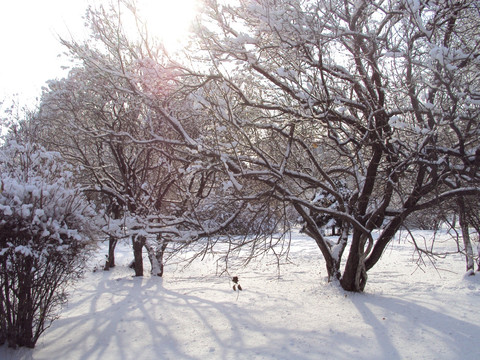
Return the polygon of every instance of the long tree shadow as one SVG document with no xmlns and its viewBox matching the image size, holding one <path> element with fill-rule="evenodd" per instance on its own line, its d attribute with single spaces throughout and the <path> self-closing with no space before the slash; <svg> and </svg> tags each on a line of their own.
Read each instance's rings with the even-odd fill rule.
<svg viewBox="0 0 480 360">
<path fill-rule="evenodd" d="M 420 358 L 430 354 L 442 355 L 448 358 L 453 353 L 455 358 L 470 359 L 480 359 L 480 348 L 474 355 L 470 352 L 472 348 L 471 344 L 476 341 L 475 335 L 480 332 L 480 325 L 475 324 L 432 309 L 412 300 L 378 295 L 360 294 L 353 297 L 352 303 L 356 306 L 363 319 L 372 329 L 376 337 L 376 341 L 383 351 L 382 358 L 395 359 L 404 358 L 405 348 L 399 354 L 399 347 L 408 347 L 407 352 L 411 353 L 418 349 Z M 452 353 L 449 356 L 446 352 Z M 450 305 L 455 307 L 455 303 Z M 393 321 L 395 325 L 391 326 Z"/>
<path fill-rule="evenodd" d="M 39 343 L 37 349 L 23 353 L 22 359 L 128 359 L 251 359 L 255 358 L 270 359 L 317 359 L 333 354 L 339 359 L 346 359 L 350 356 L 342 350 L 346 346 L 360 341 L 355 334 L 339 333 L 334 335 L 319 322 L 317 329 L 293 327 L 287 321 L 271 322 L 264 315 L 282 311 L 275 308 L 276 304 L 288 305 L 291 309 L 300 308 L 300 304 L 288 300 L 281 294 L 268 294 L 256 291 L 250 295 L 254 301 L 270 298 L 269 308 L 263 305 L 256 307 L 249 304 L 248 309 L 236 300 L 230 288 L 211 288 L 207 282 L 192 287 L 188 282 L 173 290 L 164 286 L 161 278 L 140 278 L 124 277 L 115 279 L 113 274 L 102 273 L 87 287 L 82 287 L 83 293 L 74 293 L 68 308 L 46 333 Z"/>
<path fill-rule="evenodd" d="M 153 289 L 157 295 L 163 293 L 156 288 L 162 288 L 162 278 L 136 278 L 130 277 L 111 279 L 108 272 L 102 281 L 86 295 L 82 294 L 79 300 L 71 301 L 68 312 L 61 319 L 57 320 L 45 339 L 45 351 L 50 352 L 49 347 L 53 346 L 57 358 L 99 359 L 104 358 L 111 358 L 114 351 L 116 359 L 126 359 L 141 358 L 142 348 L 136 349 L 138 345 L 144 346 L 146 336 L 161 340 L 169 332 L 168 324 L 163 324 L 152 316 L 145 306 L 151 300 L 146 292 Z M 168 347 L 173 355 L 186 359 L 194 359 L 185 354 L 170 337 Z M 65 345 L 60 348 L 54 345 L 59 342 Z M 149 325 L 147 330 L 140 323 Z"/>
<path fill-rule="evenodd" d="M 157 277 L 137 278 L 113 272 L 101 272 L 92 276 L 86 284 L 72 294 L 69 307 L 40 340 L 37 349 L 15 353 L 12 359 L 119 359 L 123 360 L 164 359 L 318 359 L 329 358 L 342 359 L 403 358 L 405 351 L 399 347 L 408 345 L 407 341 L 432 341 L 432 333 L 422 336 L 421 331 L 435 331 L 436 342 L 451 351 L 466 355 L 462 348 L 472 349 L 467 344 L 480 330 L 479 326 L 433 310 L 411 300 L 364 294 L 345 297 L 343 293 L 325 288 L 320 294 L 316 291 L 298 296 L 268 292 L 258 288 L 245 291 L 237 302 L 235 293 L 217 278 L 191 280 L 186 278 L 169 283 Z M 315 313 L 309 323 L 300 323 L 298 311 L 308 311 L 313 305 Z M 333 320 L 331 301 L 338 303 L 340 324 Z M 419 329 L 419 334 L 405 334 L 415 326 Z M 392 323 L 387 321 L 394 321 L 396 331 L 392 334 Z M 352 331 L 344 322 L 351 321 Z M 392 335 L 400 335 L 401 339 L 393 339 Z M 348 313 L 356 319 L 347 319 Z M 304 304 L 305 296 L 311 299 Z M 472 353 L 463 358 L 471 358 Z"/>
</svg>

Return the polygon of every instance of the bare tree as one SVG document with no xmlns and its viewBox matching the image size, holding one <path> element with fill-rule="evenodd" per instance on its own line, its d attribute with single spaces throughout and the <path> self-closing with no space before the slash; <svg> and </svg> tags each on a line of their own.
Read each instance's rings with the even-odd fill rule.
<svg viewBox="0 0 480 360">
<path fill-rule="evenodd" d="M 206 4 L 205 17 L 198 27 L 198 65 L 193 64 L 185 71 L 202 86 L 196 93 L 196 101 L 234 141 L 234 145 L 218 143 L 215 152 L 226 162 L 229 175 L 247 195 L 252 183 L 263 183 L 264 191 L 255 195 L 272 196 L 293 206 L 304 222 L 304 228 L 321 250 L 331 279 L 339 280 L 345 291 L 364 291 L 368 272 L 379 260 L 384 250 L 408 216 L 451 198 L 478 193 L 480 85 L 479 58 L 479 9 L 477 1 L 294 1 L 270 0 L 229 4 L 208 0 Z M 315 220 L 319 213 L 341 220 L 340 236 L 334 241 L 324 236 Z M 335 199 L 333 207 L 311 201 L 322 192 Z M 343 274 L 340 267 L 344 253 L 348 248 Z"/>
<path fill-rule="evenodd" d="M 122 2 L 109 8 L 89 9 L 87 18 L 92 31 L 92 38 L 84 43 L 62 40 L 77 65 L 65 80 L 51 81 L 43 96 L 36 122 L 43 144 L 62 153 L 65 159 L 74 164 L 81 164 L 85 170 L 79 181 L 85 186 L 84 190 L 105 205 L 107 211 L 115 219 L 108 230 L 111 238 L 110 250 L 119 236 L 129 236 L 132 242 L 136 275 L 141 276 L 143 272 L 142 248 L 146 248 L 152 265 L 152 273 L 161 276 L 163 272 L 163 257 L 169 242 L 188 244 L 200 238 L 210 236 L 228 226 L 243 208 L 243 202 L 232 196 L 232 190 L 223 189 L 221 180 L 224 176 L 223 168 L 201 157 L 198 150 L 209 141 L 209 129 L 196 117 L 192 102 L 187 101 L 189 89 L 180 87 L 178 78 L 182 75 L 171 63 L 161 46 L 151 43 L 140 20 L 135 18 L 138 25 L 138 38 L 130 39 L 123 26 L 124 16 L 135 13 L 132 3 Z M 216 218 L 201 216 L 216 198 L 235 203 L 233 207 L 216 209 Z M 113 256 L 109 253 L 109 266 Z"/>
<path fill-rule="evenodd" d="M 476 1 L 449 2 L 439 1 L 297 1 L 269 0 L 228 4 L 207 0 L 204 16 L 197 29 L 196 43 L 183 59 L 162 58 L 147 36 L 139 36 L 139 42 L 132 44 L 121 30 L 121 12 L 91 11 L 90 17 L 98 47 L 91 43 L 65 42 L 74 56 L 80 60 L 92 79 L 98 79 L 106 85 L 91 87 L 91 93 L 101 92 L 128 100 L 120 103 L 123 109 L 134 112 L 134 128 L 97 127 L 93 136 L 132 146 L 129 153 L 133 155 L 153 147 L 156 159 L 168 158 L 161 175 L 175 178 L 166 198 L 173 208 L 161 210 L 144 202 L 143 191 L 132 197 L 135 206 L 128 229 L 135 230 L 141 245 L 146 234 L 158 234 L 185 244 L 213 233 L 233 222 L 233 215 L 209 228 L 199 208 L 212 202 L 205 194 L 217 195 L 226 189 L 233 200 L 239 195 L 243 202 L 265 199 L 294 208 L 302 220 L 304 231 L 316 242 L 324 258 L 330 279 L 339 281 L 343 289 L 363 292 L 369 270 L 378 262 L 385 248 L 409 216 L 450 199 L 478 194 L 479 138 L 479 9 Z M 340 235 L 335 239 L 324 237 L 317 220 L 323 216 L 334 218 L 340 226 Z M 80 127 L 82 134 L 90 133 L 89 123 Z M 328 202 L 317 201 L 322 195 Z"/>
</svg>

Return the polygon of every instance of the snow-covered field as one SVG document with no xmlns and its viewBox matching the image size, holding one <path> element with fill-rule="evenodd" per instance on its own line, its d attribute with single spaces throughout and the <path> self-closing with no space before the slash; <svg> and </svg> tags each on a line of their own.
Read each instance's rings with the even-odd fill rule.
<svg viewBox="0 0 480 360">
<path fill-rule="evenodd" d="M 164 279 L 154 277 L 134 278 L 132 271 L 125 266 L 132 257 L 127 245 L 120 247 L 117 256 L 119 266 L 110 271 L 88 272 L 72 291 L 69 303 L 60 316 L 39 340 L 34 350 L 22 349 L 16 351 L 0 346 L 0 359 L 100 359 L 104 360 L 189 359 L 480 359 L 480 275 L 464 277 L 465 261 L 461 255 L 453 255 L 437 261 L 434 266 L 428 261 L 419 268 L 411 243 L 401 239 L 391 244 L 378 265 L 370 272 L 366 292 L 362 294 L 346 293 L 334 285 L 326 283 L 326 273 L 321 255 L 314 242 L 296 233 L 292 244 L 291 263 L 282 266 L 279 273 L 274 260 L 265 258 L 229 274 L 239 276 L 243 291 L 239 293 L 233 291 L 229 275 L 217 276 L 214 259 L 198 260 L 187 268 L 173 263 L 167 265 Z M 432 234 L 420 231 L 414 233 L 418 241 Z M 446 241 L 441 247 L 456 248 L 452 241 Z M 100 264 L 104 253 L 92 262 Z"/>
</svg>

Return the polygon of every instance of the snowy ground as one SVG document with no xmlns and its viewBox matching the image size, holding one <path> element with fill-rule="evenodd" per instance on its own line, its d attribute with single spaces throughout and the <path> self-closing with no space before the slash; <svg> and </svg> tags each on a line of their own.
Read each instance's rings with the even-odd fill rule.
<svg viewBox="0 0 480 360">
<path fill-rule="evenodd" d="M 268 259 L 257 261 L 231 275 L 237 275 L 244 290 L 238 294 L 232 290 L 232 284 L 228 275 L 215 275 L 215 262 L 211 260 L 197 261 L 187 268 L 172 264 L 166 267 L 165 278 L 134 278 L 130 269 L 120 266 L 109 272 L 89 272 L 71 293 L 69 305 L 40 339 L 35 350 L 23 349 L 16 351 L 0 346 L 0 359 L 33 359 L 38 360 L 67 359 L 137 360 L 150 359 L 480 359 L 480 275 L 463 278 L 465 264 L 462 256 L 456 255 L 437 261 L 435 268 L 430 262 L 419 268 L 411 244 L 402 239 L 392 243 L 377 266 L 369 272 L 369 281 L 364 295 L 347 293 L 326 282 L 324 266 L 319 252 L 314 243 L 301 235 L 296 235 L 292 245 L 291 263 L 282 267 L 279 275 L 276 265 Z M 119 264 L 127 264 L 132 255 L 125 245 L 117 254 Z M 430 234 L 423 232 L 415 232 L 418 241 Z M 440 246 L 454 246 L 448 241 Z"/>
</svg>

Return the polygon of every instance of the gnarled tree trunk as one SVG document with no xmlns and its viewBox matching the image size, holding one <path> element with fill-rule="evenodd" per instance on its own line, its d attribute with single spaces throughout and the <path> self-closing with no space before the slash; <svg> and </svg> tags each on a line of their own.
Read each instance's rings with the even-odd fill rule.
<svg viewBox="0 0 480 360">
<path fill-rule="evenodd" d="M 162 277 L 164 270 L 164 254 L 168 244 L 168 241 L 166 241 L 159 236 L 157 238 L 158 244 L 153 245 L 149 244 L 148 239 L 145 243 L 151 265 L 151 275 Z"/>
<path fill-rule="evenodd" d="M 134 235 L 132 236 L 132 240 L 134 259 L 134 264 L 135 276 L 143 276 L 143 256 L 142 251 L 145 244 L 146 240 L 144 236 L 140 236 Z"/>
</svg>

